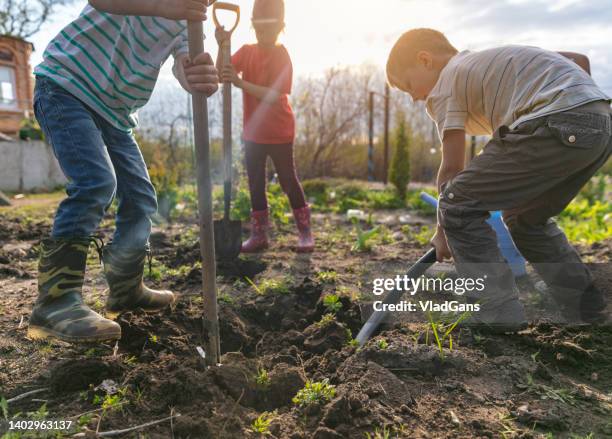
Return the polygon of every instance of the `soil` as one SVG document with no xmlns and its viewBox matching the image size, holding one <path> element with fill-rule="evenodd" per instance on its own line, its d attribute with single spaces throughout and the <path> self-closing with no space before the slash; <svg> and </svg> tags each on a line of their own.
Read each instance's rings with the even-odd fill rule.
<svg viewBox="0 0 612 439">
<path fill-rule="evenodd" d="M 267 436 L 279 438 L 529 438 L 612 437 L 612 325 L 569 327 L 536 318 L 525 331 L 510 336 L 455 329 L 452 346 L 439 350 L 424 322 L 389 324 L 360 350 L 349 342 L 362 325 L 361 313 L 367 298 L 359 296 L 360 282 L 374 274 L 381 264 L 406 268 L 428 249 L 416 241 L 391 216 L 410 213 L 414 230 L 432 222 L 411 212 L 377 212 L 373 220 L 385 222 L 393 239 L 361 254 L 353 250 L 352 224 L 339 215 L 315 215 L 314 224 L 318 247 L 313 255 L 296 255 L 291 249 L 295 238 L 290 224 L 277 227 L 271 249 L 262 255 L 219 264 L 218 272 L 222 365 L 207 369 L 196 347 L 202 346 L 202 301 L 196 224 L 184 222 L 156 228 L 151 238 L 156 268 L 162 275 L 146 281 L 152 286 L 172 289 L 181 296 L 173 308 L 156 315 L 129 312 L 118 319 L 124 335 L 117 345 L 76 345 L 34 342 L 25 338 L 29 314 L 36 297 L 36 259 L 38 242 L 50 233 L 50 216 L 25 220 L 3 208 L 0 214 L 0 396 L 9 399 L 38 388 L 44 391 L 8 404 L 7 417 L 27 417 L 45 404 L 48 418 L 80 420 L 85 437 L 96 437 L 92 432 L 123 429 L 172 416 L 170 420 L 119 437 L 142 438 L 252 438 L 265 436 L 253 430 L 254 420 L 269 411 Z M 610 300 L 612 295 L 612 241 L 577 247 L 583 258 L 591 263 L 598 283 Z M 84 298 L 95 310 L 103 308 L 106 287 L 93 249 L 89 259 Z M 291 400 L 306 383 L 326 380 L 335 387 L 335 394 L 321 403 L 300 407 Z M 342 307 L 331 320 L 322 298 L 331 293 L 339 294 Z M 282 281 L 285 289 L 258 293 L 247 278 L 260 288 L 269 278 Z M 534 294 L 533 276 L 520 287 L 524 299 Z M 111 229 L 108 219 L 101 231 L 109 239 Z M 334 270 L 334 278 L 320 274 Z M 537 306 L 527 300 L 528 311 Z"/>
</svg>

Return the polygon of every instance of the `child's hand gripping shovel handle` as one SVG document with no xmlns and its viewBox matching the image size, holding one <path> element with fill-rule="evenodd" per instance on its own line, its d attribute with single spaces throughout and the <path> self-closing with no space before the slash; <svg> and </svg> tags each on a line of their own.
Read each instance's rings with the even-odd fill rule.
<svg viewBox="0 0 612 439">
<path fill-rule="evenodd" d="M 203 322 L 204 326 L 206 361 L 208 365 L 215 365 L 219 363 L 220 351 L 219 330 L 217 306 L 216 275 L 212 206 L 212 186 L 210 172 L 210 146 L 209 139 L 207 98 L 202 92 L 193 92 L 192 98 L 197 175 L 199 221 L 200 231 L 200 248 L 202 259 L 202 292 L 204 304 Z M 203 21 L 188 21 L 189 57 L 193 60 L 204 51 Z"/>
<path fill-rule="evenodd" d="M 232 183 L 232 107 L 231 82 L 227 81 L 223 83 L 223 128 L 224 150 L 224 220 L 229 222 L 230 214 L 230 210 Z M 214 23 L 217 28 L 225 29 L 220 23 L 217 13 L 220 10 L 224 10 L 234 12 L 236 16 L 234 24 L 227 32 L 227 38 L 221 44 L 220 48 L 222 56 L 222 65 L 225 66 L 231 64 L 231 35 L 238 25 L 240 20 L 240 6 L 224 2 L 216 2 L 213 6 L 213 19 Z"/>
</svg>

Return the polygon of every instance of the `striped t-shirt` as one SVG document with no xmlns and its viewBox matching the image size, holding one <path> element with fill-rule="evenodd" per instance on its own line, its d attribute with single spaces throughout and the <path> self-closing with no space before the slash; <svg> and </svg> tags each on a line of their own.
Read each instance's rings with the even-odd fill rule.
<svg viewBox="0 0 612 439">
<path fill-rule="evenodd" d="M 441 140 L 445 130 L 464 129 L 469 135 L 489 135 L 503 125 L 512 129 L 523 122 L 543 116 L 568 110 L 590 102 L 610 99 L 595 83 L 587 73 L 572 61 L 557 53 L 534 47 L 520 46 L 507 46 L 477 52 L 463 51 L 454 56 L 443 69 L 437 82 L 426 101 L 428 115 L 436 122 Z"/>
<path fill-rule="evenodd" d="M 35 75 L 44 76 L 52 80 L 82 101 L 120 130 L 128 131 L 137 125 L 137 110 L 146 104 L 152 93 L 162 65 L 171 54 L 188 53 L 187 22 L 175 21 L 159 17 L 114 15 L 99 11 L 87 5 L 78 18 L 64 28 L 48 45 L 43 55 L 43 60 L 34 70 Z"/>
</svg>

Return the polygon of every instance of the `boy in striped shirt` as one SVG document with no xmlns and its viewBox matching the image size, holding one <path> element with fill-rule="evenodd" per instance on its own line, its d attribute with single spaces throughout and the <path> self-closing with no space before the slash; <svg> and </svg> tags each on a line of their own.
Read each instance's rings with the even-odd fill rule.
<svg viewBox="0 0 612 439">
<path fill-rule="evenodd" d="M 94 232 L 115 196 L 118 200 L 115 231 L 111 245 L 102 246 L 94 239 L 102 258 L 109 289 L 106 309 L 107 317 L 113 318 L 123 311 L 142 309 L 150 312 L 162 310 L 175 301 L 173 292 L 152 290 L 142 284 L 143 273 L 151 228 L 151 217 L 157 210 L 156 195 L 132 130 L 137 124 L 136 112 L 149 100 L 163 63 L 171 54 L 175 60 L 173 72 L 185 90 L 210 95 L 217 90 L 218 76 L 210 56 L 204 53 L 192 60 L 188 57 L 187 20 L 205 20 L 208 0 L 90 0 L 78 18 L 64 28 L 46 47 L 43 62 L 35 68 L 36 82 L 34 97 L 35 114 L 69 182 L 66 189 L 68 197 L 61 203 L 56 214 L 51 237 L 42 241 L 39 265 L 39 296 L 30 317 L 28 335 L 35 339 L 54 337 L 70 342 L 86 342 L 116 339 L 122 334 L 117 323 L 94 312 L 84 304 L 81 294 L 88 250 Z"/>
<path fill-rule="evenodd" d="M 495 233 L 485 221 L 492 210 L 502 210 L 504 219 L 518 248 L 546 283 L 567 322 L 601 322 L 606 305 L 602 293 L 594 286 L 591 274 L 552 218 L 561 212 L 596 171 L 606 162 L 612 150 L 612 128 L 609 97 L 599 89 L 588 73 L 588 58 L 577 54 L 552 52 L 533 47 L 509 46 L 476 52 L 468 51 L 458 52 L 440 32 L 430 29 L 414 29 L 403 34 L 391 50 L 387 65 L 387 76 L 391 85 L 426 103 L 427 111 L 436 124 L 442 144 L 442 159 L 437 180 L 439 193 L 438 226 L 432 241 L 439 261 L 452 256 L 461 277 L 486 277 L 485 295 L 467 298 L 481 303 L 481 311 L 471 316 L 470 323 L 502 331 L 513 331 L 526 327 L 526 319 L 510 269 L 497 247 Z M 482 152 L 465 167 L 465 134 L 493 135 Z"/>
</svg>

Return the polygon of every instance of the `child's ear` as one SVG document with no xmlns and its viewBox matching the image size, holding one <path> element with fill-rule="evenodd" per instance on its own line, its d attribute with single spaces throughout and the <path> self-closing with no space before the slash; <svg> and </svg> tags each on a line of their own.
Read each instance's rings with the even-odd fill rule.
<svg viewBox="0 0 612 439">
<path fill-rule="evenodd" d="M 423 50 L 422 50 L 418 52 L 416 56 L 417 60 L 417 64 L 421 65 L 427 69 L 431 69 L 433 65 L 433 58 L 431 53 L 427 51 Z"/>
</svg>

